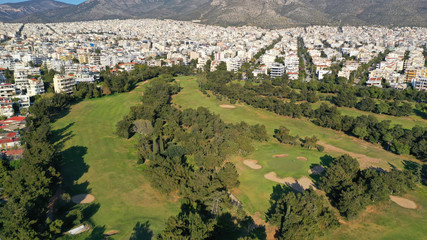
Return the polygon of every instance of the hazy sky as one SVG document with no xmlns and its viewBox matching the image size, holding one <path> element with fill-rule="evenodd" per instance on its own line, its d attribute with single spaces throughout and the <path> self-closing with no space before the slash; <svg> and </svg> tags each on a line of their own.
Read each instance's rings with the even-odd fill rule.
<svg viewBox="0 0 427 240">
<path fill-rule="evenodd" d="M 58 1 L 64 2 L 68 3 L 73 4 L 78 4 L 83 2 L 87 0 L 55 0 Z M 7 3 L 13 3 L 27 1 L 25 0 L 0 0 L 0 4 Z"/>
</svg>

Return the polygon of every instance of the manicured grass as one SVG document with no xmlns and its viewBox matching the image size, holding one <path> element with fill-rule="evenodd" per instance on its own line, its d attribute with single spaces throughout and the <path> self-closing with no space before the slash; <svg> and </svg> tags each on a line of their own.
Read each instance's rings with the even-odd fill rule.
<svg viewBox="0 0 427 240">
<path fill-rule="evenodd" d="M 183 108 L 189 108 L 205 107 L 217 114 L 226 122 L 235 122 L 244 121 L 250 124 L 262 124 L 266 126 L 269 135 L 273 136 L 273 131 L 281 125 L 288 127 L 293 135 L 297 134 L 301 137 L 316 135 L 321 141 L 353 153 L 362 154 L 382 160 L 371 165 L 388 169 L 391 163 L 395 166 L 402 167 L 402 160 L 415 160 L 410 156 L 399 156 L 386 151 L 380 147 L 329 129 L 319 127 L 304 119 L 294 119 L 277 115 L 268 111 L 253 108 L 244 104 L 236 104 L 236 109 L 225 109 L 218 106 L 222 104 L 230 104 L 224 101 L 217 100 L 215 96 L 207 97 L 200 92 L 195 79 L 187 79 L 179 81 L 183 89 L 172 101 Z M 231 159 L 236 165 L 239 175 L 240 186 L 232 191 L 242 203 L 245 209 L 252 214 L 259 212 L 262 218 L 270 205 L 269 200 L 274 188 L 278 184 L 264 178 L 264 174 L 273 171 L 277 173 L 279 177 L 291 177 L 298 178 L 302 176 L 308 176 L 308 170 L 311 164 L 321 162 L 324 155 L 329 154 L 336 156 L 341 154 L 336 152 L 329 152 L 321 153 L 314 150 L 310 150 L 279 144 L 271 138 L 269 142 L 255 145 L 256 149 L 251 155 L 242 157 L 235 157 Z M 348 222 L 338 229 L 321 238 L 324 239 L 425 239 L 425 235 L 427 223 L 427 187 L 424 186 L 404 196 L 413 200 L 420 206 L 415 210 L 405 209 L 392 202 L 388 201 L 375 206 L 371 206 L 355 220 Z M 243 164 L 243 159 L 255 159 L 262 168 L 258 170 L 254 170 Z M 296 161 L 297 156 L 308 157 L 308 162 Z M 287 158 L 272 158 L 276 154 L 289 154 Z"/>
<path fill-rule="evenodd" d="M 129 112 L 131 106 L 138 103 L 144 87 L 141 86 L 130 93 L 126 93 L 83 101 L 71 107 L 70 112 L 65 116 L 56 121 L 53 125 L 54 133 L 58 139 L 58 147 L 62 147 L 63 160 L 61 170 L 64 181 L 65 191 L 73 195 L 77 193 L 88 192 L 94 195 L 100 207 L 91 219 L 97 226 L 105 227 L 105 231 L 116 230 L 121 231 L 113 239 L 128 239 L 136 223 L 149 221 L 152 230 L 157 234 L 163 227 L 166 219 L 172 215 L 176 215 L 179 211 L 179 203 L 171 201 L 167 196 L 160 194 L 149 186 L 148 182 L 137 168 L 137 157 L 134 149 L 135 139 L 128 140 L 120 138 L 114 135 L 116 123 Z"/>
<path fill-rule="evenodd" d="M 229 122 L 237 122 L 244 121 L 250 124 L 262 124 L 266 126 L 269 135 L 272 136 L 275 129 L 282 125 L 290 129 L 292 135 L 298 135 L 301 137 L 316 135 L 321 141 L 349 152 L 366 155 L 370 157 L 381 159 L 380 162 L 372 164 L 377 167 L 381 167 L 386 169 L 390 168 L 390 164 L 398 167 L 402 167 L 402 160 L 414 160 L 413 156 L 399 156 L 385 150 L 378 145 L 374 145 L 367 142 L 330 129 L 317 126 L 305 118 L 299 119 L 295 119 L 278 115 L 263 109 L 257 109 L 244 104 L 237 104 L 235 109 L 223 109 L 219 105 L 228 103 L 217 100 L 214 96 L 207 97 L 199 91 L 197 81 L 195 80 L 183 80 L 179 82 L 183 89 L 179 94 L 175 96 L 173 102 L 184 109 L 189 108 L 205 107 L 214 113 L 219 114 L 224 121 Z M 343 153 L 330 151 L 329 153 L 335 155 L 339 155 Z"/>
<path fill-rule="evenodd" d="M 270 206 L 268 200 L 273 189 L 278 183 L 265 179 L 264 174 L 271 172 L 276 172 L 278 176 L 282 178 L 287 177 L 293 177 L 297 179 L 303 176 L 309 176 L 308 170 L 312 164 L 320 164 L 320 158 L 326 155 L 315 150 L 310 150 L 298 147 L 271 142 L 260 144 L 256 144 L 256 150 L 250 155 L 243 157 L 236 157 L 231 160 L 236 164 L 239 175 L 240 187 L 233 192 L 238 198 L 249 212 L 253 214 L 256 212 L 265 213 Z M 243 159 L 255 159 L 262 168 L 257 170 L 251 169 L 243 163 Z M 289 157 L 277 158 L 272 157 L 277 154 L 288 154 Z M 297 159 L 299 156 L 308 158 L 306 162 Z"/>
</svg>

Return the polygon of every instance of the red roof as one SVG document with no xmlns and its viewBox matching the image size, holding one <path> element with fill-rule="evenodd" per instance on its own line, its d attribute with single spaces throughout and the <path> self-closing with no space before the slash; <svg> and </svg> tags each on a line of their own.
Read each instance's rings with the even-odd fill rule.
<svg viewBox="0 0 427 240">
<path fill-rule="evenodd" d="M 21 122 L 21 121 L 25 120 L 25 117 L 19 116 L 15 116 L 10 118 L 9 118 L 5 121 L 17 121 Z"/>
<path fill-rule="evenodd" d="M 7 150 L 5 151 L 6 155 L 22 155 L 24 151 L 24 149 L 19 149 L 17 150 Z"/>
<path fill-rule="evenodd" d="M 8 138 L 12 138 L 16 136 L 18 133 L 16 132 L 9 132 L 7 136 Z"/>
<path fill-rule="evenodd" d="M 13 140 L 8 138 L 9 139 L 0 139 L 0 144 L 2 144 L 14 142 Z"/>
</svg>

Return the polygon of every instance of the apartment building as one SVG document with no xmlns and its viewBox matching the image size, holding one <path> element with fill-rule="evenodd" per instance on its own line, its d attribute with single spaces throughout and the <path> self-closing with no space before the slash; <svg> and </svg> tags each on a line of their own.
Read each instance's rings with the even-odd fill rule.
<svg viewBox="0 0 427 240">
<path fill-rule="evenodd" d="M 31 79 L 29 79 L 29 84 L 27 88 L 27 93 L 29 96 L 33 96 L 38 95 L 44 93 L 44 84 L 43 80 Z"/>
<path fill-rule="evenodd" d="M 73 92 L 73 88 L 75 84 L 75 80 L 73 76 L 72 75 L 64 74 L 56 74 L 53 79 L 54 83 L 54 89 L 56 93 L 71 93 Z"/>
</svg>

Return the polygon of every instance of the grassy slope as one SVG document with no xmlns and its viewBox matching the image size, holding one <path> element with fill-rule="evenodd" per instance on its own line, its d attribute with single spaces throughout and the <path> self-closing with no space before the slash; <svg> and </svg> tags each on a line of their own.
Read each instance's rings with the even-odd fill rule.
<svg viewBox="0 0 427 240">
<path fill-rule="evenodd" d="M 198 89 L 196 81 L 192 80 L 180 81 L 181 86 L 185 88 L 174 98 L 174 103 L 185 108 L 196 108 L 200 106 L 206 107 L 215 113 L 220 115 L 223 120 L 229 122 L 235 122 L 244 121 L 250 124 L 262 124 L 266 126 L 269 135 L 272 136 L 275 128 L 276 130 L 280 125 L 284 125 L 290 129 L 292 135 L 298 135 L 301 137 L 316 135 L 321 141 L 349 152 L 353 152 L 359 154 L 363 154 L 373 158 L 384 159 L 374 166 L 385 168 L 389 168 L 391 164 L 400 167 L 402 166 L 401 162 L 403 159 L 408 160 L 415 160 L 410 156 L 399 156 L 387 151 L 383 150 L 380 146 L 371 144 L 340 132 L 335 131 L 317 126 L 306 119 L 296 119 L 280 116 L 265 110 L 254 108 L 243 104 L 237 105 L 236 109 L 224 109 L 218 106 L 220 103 L 214 96 L 208 97 L 202 94 Z M 329 152 L 333 154 L 338 152 Z"/>
<path fill-rule="evenodd" d="M 87 189 L 96 197 L 96 201 L 100 204 L 100 208 L 92 218 L 96 225 L 105 226 L 106 231 L 111 230 L 119 230 L 120 234 L 115 236 L 115 239 L 128 239 L 131 234 L 133 228 L 138 221 L 143 222 L 149 221 L 152 230 L 156 233 L 162 228 L 167 217 L 177 214 L 179 205 L 168 200 L 166 196 L 158 194 L 149 184 L 136 167 L 137 156 L 133 148 L 135 141 L 122 139 L 114 135 L 115 124 L 125 115 L 129 112 L 130 106 L 135 105 L 141 95 L 143 87 L 139 87 L 131 93 L 118 94 L 97 99 L 87 100 L 73 106 L 68 114 L 53 124 L 53 128 L 62 139 L 58 143 L 63 144 L 62 153 L 64 160 L 61 168 L 67 191 L 73 194 L 84 191 L 86 181 L 88 184 Z"/>
<path fill-rule="evenodd" d="M 334 131 L 316 126 L 305 119 L 293 119 L 277 115 L 264 110 L 257 109 L 244 105 L 237 105 L 237 109 L 224 109 L 219 107 L 221 102 L 213 97 L 204 96 L 197 88 L 197 81 L 187 78 L 179 83 L 185 88 L 174 98 L 174 103 L 183 108 L 203 106 L 220 115 L 222 119 L 228 122 L 246 121 L 251 124 L 264 124 L 267 128 L 269 136 L 273 134 L 274 129 L 281 125 L 285 125 L 290 129 L 292 134 L 299 134 L 300 136 L 315 135 L 325 142 L 351 152 L 368 155 L 368 156 L 383 159 L 380 163 L 374 164 L 380 167 L 388 168 L 390 163 L 397 166 L 402 166 L 401 161 L 405 159 L 413 159 L 409 157 L 403 158 L 388 152 L 378 147 Z M 273 170 L 281 177 L 290 176 L 296 178 L 309 175 L 307 171 L 311 164 L 320 162 L 325 153 L 279 144 L 271 139 L 268 143 L 255 145 L 256 149 L 251 155 L 243 157 L 236 157 L 231 160 L 236 163 L 239 174 L 240 186 L 233 191 L 248 211 L 253 214 L 257 212 L 264 214 L 269 206 L 268 200 L 276 183 L 266 180 L 263 175 Z M 367 211 L 359 218 L 345 225 L 338 230 L 326 235 L 323 239 L 360 239 L 360 236 L 368 236 L 363 239 L 403 239 L 405 234 L 410 237 L 405 239 L 422 239 L 422 234 L 426 231 L 427 187 L 421 187 L 417 193 L 412 193 L 407 197 L 416 201 L 421 207 L 416 210 L 410 210 L 404 209 L 391 202 L 384 203 L 377 207 L 373 207 L 374 212 Z M 244 159 L 256 159 L 263 168 L 256 170 L 251 169 L 242 163 Z M 272 155 L 286 153 L 290 157 L 275 159 Z M 307 162 L 296 160 L 297 155 L 309 158 Z M 331 156 L 339 154 L 330 151 Z M 411 232 L 406 233 L 405 228 Z"/>
</svg>

